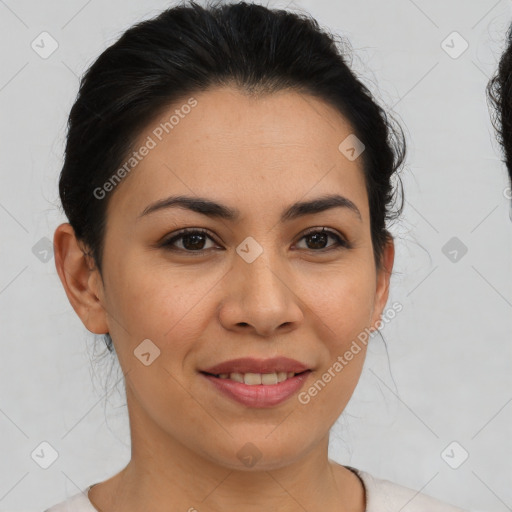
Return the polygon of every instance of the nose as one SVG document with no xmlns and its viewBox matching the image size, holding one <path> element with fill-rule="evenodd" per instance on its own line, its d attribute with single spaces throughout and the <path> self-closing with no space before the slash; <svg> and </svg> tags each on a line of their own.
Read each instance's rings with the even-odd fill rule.
<svg viewBox="0 0 512 512">
<path fill-rule="evenodd" d="M 219 310 L 219 320 L 225 329 L 245 333 L 252 332 L 262 337 L 272 337 L 296 329 L 303 320 L 303 310 L 301 301 L 294 289 L 293 277 L 290 271 L 282 264 L 278 264 L 278 256 L 270 257 L 265 251 L 250 264 L 237 255 L 230 271 L 225 277 L 224 295 Z"/>
</svg>

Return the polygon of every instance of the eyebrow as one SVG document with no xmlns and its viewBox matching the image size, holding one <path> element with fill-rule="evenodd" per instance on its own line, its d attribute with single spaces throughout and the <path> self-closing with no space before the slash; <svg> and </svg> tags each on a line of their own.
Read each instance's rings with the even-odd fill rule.
<svg viewBox="0 0 512 512">
<path fill-rule="evenodd" d="M 147 206 L 139 215 L 137 219 L 159 210 L 170 208 L 181 208 L 186 209 L 214 218 L 224 219 L 233 222 L 239 220 L 240 216 L 239 210 L 202 197 L 195 197 L 181 195 L 177 196 L 172 196 L 155 202 Z M 281 215 L 280 222 L 290 221 L 308 215 L 319 213 L 334 208 L 342 207 L 354 212 L 361 221 L 363 219 L 358 208 L 352 201 L 345 197 L 337 194 L 330 194 L 309 201 L 297 202 L 285 209 Z"/>
</svg>

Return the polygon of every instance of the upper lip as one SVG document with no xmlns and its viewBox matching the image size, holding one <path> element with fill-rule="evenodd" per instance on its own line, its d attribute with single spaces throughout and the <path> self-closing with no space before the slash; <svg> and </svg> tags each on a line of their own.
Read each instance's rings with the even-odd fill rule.
<svg viewBox="0 0 512 512">
<path fill-rule="evenodd" d="M 289 372 L 300 373 L 309 369 L 309 367 L 293 359 L 285 357 L 278 357 L 266 359 L 259 359 L 247 357 L 226 361 L 200 371 L 216 375 L 220 374 L 241 373 L 258 373 L 263 374 L 268 373 Z"/>
</svg>

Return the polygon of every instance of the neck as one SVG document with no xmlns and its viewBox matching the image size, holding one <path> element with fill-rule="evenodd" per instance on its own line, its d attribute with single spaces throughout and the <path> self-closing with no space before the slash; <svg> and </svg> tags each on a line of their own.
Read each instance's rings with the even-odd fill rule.
<svg viewBox="0 0 512 512">
<path fill-rule="evenodd" d="M 246 470 L 232 469 L 188 448 L 160 428 L 132 404 L 129 408 L 132 454 L 129 464 L 119 473 L 107 481 L 92 488 L 89 494 L 91 501 L 100 512 L 130 512 L 150 509 L 154 512 L 167 512 L 171 510 L 214 512 L 239 509 L 245 512 L 260 512 L 264 510 L 278 510 L 283 512 L 310 511 L 363 512 L 365 508 L 364 489 L 358 477 L 345 467 L 328 460 L 328 434 L 304 456 L 284 466 L 257 471 L 255 466 Z"/>
</svg>

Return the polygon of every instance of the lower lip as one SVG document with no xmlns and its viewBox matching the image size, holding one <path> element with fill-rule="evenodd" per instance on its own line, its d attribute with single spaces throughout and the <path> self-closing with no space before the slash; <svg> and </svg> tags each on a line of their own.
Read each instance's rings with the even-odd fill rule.
<svg viewBox="0 0 512 512">
<path fill-rule="evenodd" d="M 223 379 L 202 373 L 202 375 L 214 385 L 216 389 L 232 399 L 244 405 L 254 408 L 261 408 L 270 407 L 282 403 L 293 395 L 302 387 L 304 382 L 312 371 L 307 371 L 279 383 L 271 385 L 248 385 L 234 381 L 230 379 Z"/>
</svg>

